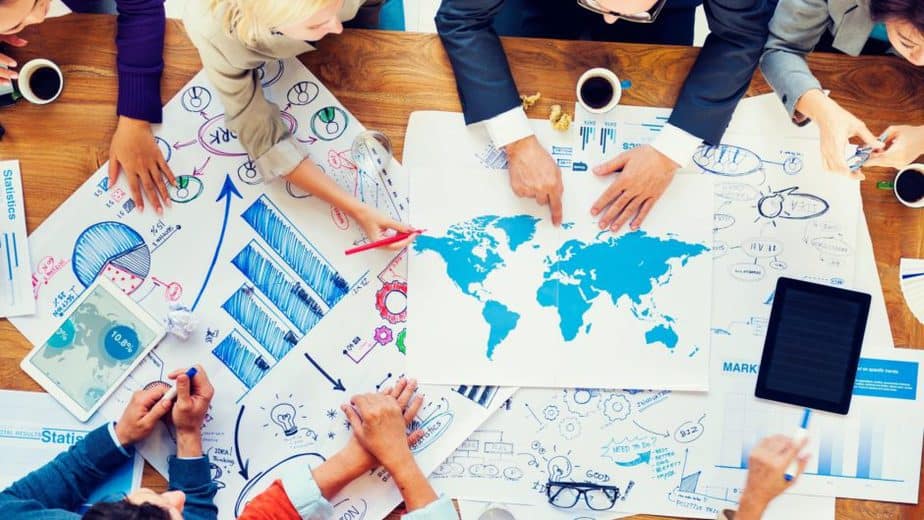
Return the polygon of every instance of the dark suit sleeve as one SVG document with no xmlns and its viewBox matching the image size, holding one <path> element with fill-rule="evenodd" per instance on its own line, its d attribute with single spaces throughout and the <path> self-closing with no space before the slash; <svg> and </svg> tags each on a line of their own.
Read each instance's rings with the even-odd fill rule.
<svg viewBox="0 0 924 520">
<path fill-rule="evenodd" d="M 503 0 L 443 0 L 435 19 L 438 31 L 453 68 L 466 123 L 471 124 L 486 120 L 520 105 L 520 99 L 501 42 L 493 26 L 493 20 L 503 4 Z"/>
<path fill-rule="evenodd" d="M 712 144 L 720 142 L 738 102 L 746 92 L 761 54 L 769 32 L 768 26 L 776 4 L 776 0 L 705 0 L 704 6 L 711 32 L 684 84 L 670 119 L 670 123 Z"/>
</svg>

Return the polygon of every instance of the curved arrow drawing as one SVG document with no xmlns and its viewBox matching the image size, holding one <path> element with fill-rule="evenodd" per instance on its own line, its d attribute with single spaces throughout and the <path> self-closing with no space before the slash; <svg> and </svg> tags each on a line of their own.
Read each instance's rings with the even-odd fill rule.
<svg viewBox="0 0 924 520">
<path fill-rule="evenodd" d="M 249 460 L 245 461 L 242 461 L 238 438 L 239 438 L 238 434 L 241 421 L 245 409 L 245 405 L 241 405 L 236 421 L 234 436 L 235 452 L 239 468 L 241 468 L 238 473 L 246 480 L 249 480 L 248 468 L 249 466 Z"/>
<path fill-rule="evenodd" d="M 643 464 L 649 463 L 651 458 L 651 454 L 650 450 L 645 452 L 639 453 L 636 459 L 626 462 L 615 462 L 616 465 L 623 467 L 631 467 Z"/>
<path fill-rule="evenodd" d="M 664 433 L 657 432 L 646 428 L 641 425 L 635 420 L 633 420 L 633 423 L 639 428 L 651 434 L 666 438 L 671 436 L 670 435 L 669 431 L 668 431 Z"/>
<path fill-rule="evenodd" d="M 233 195 L 243 200 L 243 197 L 234 185 L 227 173 L 225 180 L 221 190 L 216 200 L 216 203 L 224 199 L 225 203 L 224 213 L 222 225 L 217 245 L 211 262 L 201 288 L 192 305 L 191 309 L 195 310 L 207 286 L 218 258 L 219 253 L 225 236 L 230 209 L 231 202 Z"/>
</svg>

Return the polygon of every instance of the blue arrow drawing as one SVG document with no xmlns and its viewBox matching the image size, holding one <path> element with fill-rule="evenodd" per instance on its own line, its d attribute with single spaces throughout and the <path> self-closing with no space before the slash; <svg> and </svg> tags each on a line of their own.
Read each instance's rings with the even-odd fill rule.
<svg viewBox="0 0 924 520">
<path fill-rule="evenodd" d="M 225 203 L 224 213 L 221 231 L 215 251 L 201 288 L 191 308 L 195 310 L 208 284 L 219 255 L 226 231 L 232 197 L 243 198 L 231 180 L 229 175 L 226 174 L 226 178 L 219 194 L 215 201 L 218 202 L 224 199 Z"/>
</svg>

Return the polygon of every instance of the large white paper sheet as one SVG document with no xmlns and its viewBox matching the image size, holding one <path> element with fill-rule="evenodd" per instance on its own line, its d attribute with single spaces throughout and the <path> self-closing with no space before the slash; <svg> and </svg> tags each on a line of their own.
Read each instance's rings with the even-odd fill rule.
<svg viewBox="0 0 924 520">
<path fill-rule="evenodd" d="M 407 277 L 405 255 L 381 250 L 345 257 L 344 250 L 365 240 L 358 226 L 338 210 L 282 181 L 264 186 L 235 134 L 225 127 L 220 98 L 200 72 L 164 109 L 164 124 L 156 128 L 157 141 L 180 184 L 169 190 L 174 205 L 160 218 L 151 211 L 139 213 L 130 200 L 124 180 L 109 188 L 105 164 L 30 237 L 38 313 L 12 322 L 32 343 L 40 343 L 57 327 L 72 302 L 97 275 L 104 272 L 154 317 L 164 319 L 172 303 L 192 307 L 199 328 L 187 342 L 169 336 L 144 360 L 99 412 L 112 420 L 119 417 L 133 390 L 166 381 L 167 372 L 201 363 L 217 389 L 203 432 L 204 447 L 211 460 L 221 519 L 232 518 L 240 499 L 269 485 L 281 462 L 315 464 L 345 442 L 348 437 L 336 405 L 354 393 L 384 387 L 404 373 Z M 258 71 L 268 99 L 278 104 L 293 136 L 306 145 L 313 159 L 346 190 L 395 219 L 407 219 L 407 180 L 399 163 L 393 161 L 382 174 L 366 172 L 355 164 L 350 153 L 351 142 L 364 128 L 299 61 L 269 62 Z M 468 385 L 429 389 L 428 438 L 416 449 L 422 461 L 434 467 L 505 398 L 501 388 Z M 368 507 L 381 517 L 400 502 L 390 482 L 368 478 L 350 487 L 350 501 L 337 504 L 339 511 Z M 167 456 L 175 450 L 172 432 L 163 426 L 139 449 L 161 473 L 166 474 Z M 276 405 L 287 404 L 289 394 L 308 407 L 295 417 L 296 428 L 278 427 L 271 414 Z M 263 383 L 293 387 L 276 398 L 244 400 Z M 275 382 L 277 368 L 298 372 Z M 352 309 L 330 318 L 340 304 Z M 314 391 L 311 395 L 300 394 L 294 387 Z"/>
<path fill-rule="evenodd" d="M 47 393 L 1 390 L 0 395 L 0 407 L 3 411 L 0 421 L 0 450 L 3 454 L 3 462 L 0 466 L 0 490 L 5 488 L 22 477 L 48 463 L 55 457 L 68 449 L 93 430 L 107 422 L 98 413 L 86 423 L 80 423 Z M 122 497 L 141 486 L 143 459 L 137 453 L 91 493 L 83 507 L 87 507 L 97 502 Z"/>
<path fill-rule="evenodd" d="M 20 166 L 17 160 L 0 161 L 0 200 L 2 200 L 3 210 L 0 220 L 0 317 L 26 315 L 35 312 L 35 300 L 32 296 L 33 284 L 30 269 L 30 253 L 26 230 L 26 218 Z"/>
<path fill-rule="evenodd" d="M 430 383 L 453 384 L 466 381 L 523 386 L 605 386 L 615 384 L 631 388 L 707 389 L 712 221 L 712 178 L 698 175 L 679 175 L 639 231 L 602 232 L 588 210 L 601 188 L 601 181 L 584 173 L 566 173 L 563 226 L 552 226 L 546 208 L 512 194 L 505 175 L 481 168 L 462 171 L 445 167 L 412 172 L 412 190 L 417 203 L 412 206 L 412 222 L 429 230 L 414 243 L 409 270 L 415 288 L 409 295 L 408 370 Z"/>
</svg>

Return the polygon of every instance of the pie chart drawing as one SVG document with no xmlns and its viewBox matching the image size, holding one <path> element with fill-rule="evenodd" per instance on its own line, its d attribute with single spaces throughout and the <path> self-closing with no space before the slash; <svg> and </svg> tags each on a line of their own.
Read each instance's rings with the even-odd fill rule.
<svg viewBox="0 0 924 520">
<path fill-rule="evenodd" d="M 76 239 L 72 257 L 73 270 L 78 280 L 84 287 L 88 287 L 98 276 L 103 275 L 113 282 L 126 294 L 131 294 L 140 287 L 150 272 L 150 251 L 140 234 L 127 225 L 111 221 L 96 223 L 84 230 Z"/>
</svg>

